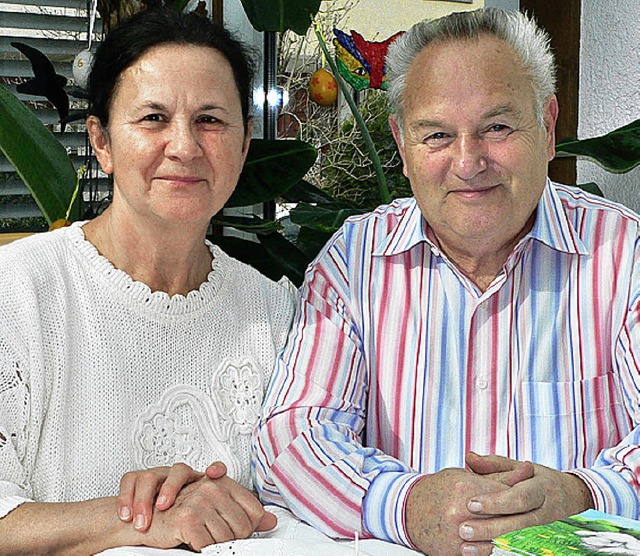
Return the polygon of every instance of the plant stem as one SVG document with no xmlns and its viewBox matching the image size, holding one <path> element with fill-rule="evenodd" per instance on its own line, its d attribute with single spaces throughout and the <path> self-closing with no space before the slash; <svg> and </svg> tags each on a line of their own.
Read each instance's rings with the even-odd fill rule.
<svg viewBox="0 0 640 556">
<path fill-rule="evenodd" d="M 373 164 L 378 183 L 379 192 L 382 203 L 387 204 L 391 202 L 391 197 L 381 163 L 374 144 L 368 129 L 352 97 L 347 85 L 343 80 L 337 69 L 335 62 L 330 55 L 324 38 L 317 22 L 313 20 L 313 27 L 321 48 L 338 84 L 338 86 L 349 106 L 354 117 L 357 126 L 362 134 L 364 142 L 367 148 L 369 156 Z"/>
<path fill-rule="evenodd" d="M 70 220 L 70 216 L 72 209 L 77 197 L 80 187 L 80 182 L 85 172 L 87 167 L 86 165 L 82 165 L 76 172 L 76 184 L 69 204 L 64 218 L 68 221 Z"/>
</svg>

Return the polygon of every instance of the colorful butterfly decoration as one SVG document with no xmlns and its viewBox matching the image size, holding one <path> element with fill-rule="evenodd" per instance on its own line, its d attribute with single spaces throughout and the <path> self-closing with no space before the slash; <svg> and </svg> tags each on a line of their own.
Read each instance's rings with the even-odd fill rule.
<svg viewBox="0 0 640 556">
<path fill-rule="evenodd" d="M 343 78 L 355 89 L 359 91 L 369 88 L 385 90 L 387 88 L 385 59 L 389 45 L 404 33 L 400 31 L 382 42 L 368 41 L 352 29 L 350 35 L 334 28 L 334 44 L 336 51 L 336 61 L 338 69 Z"/>
</svg>

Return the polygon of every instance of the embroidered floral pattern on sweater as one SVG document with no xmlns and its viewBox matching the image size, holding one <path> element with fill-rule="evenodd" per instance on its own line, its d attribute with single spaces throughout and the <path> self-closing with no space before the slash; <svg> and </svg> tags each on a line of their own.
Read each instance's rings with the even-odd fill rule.
<svg viewBox="0 0 640 556">
<path fill-rule="evenodd" d="M 227 465 L 228 475 L 247 488 L 251 488 L 249 443 L 252 431 L 257 421 L 264 393 L 262 372 L 259 365 L 249 357 L 225 359 L 212 374 L 209 391 L 204 392 L 193 386 L 179 385 L 167 389 L 156 403 L 150 405 L 134 424 L 133 442 L 137 465 L 141 468 L 172 465 L 177 462 L 183 462 L 202 472 L 212 461 L 221 460 Z"/>
<path fill-rule="evenodd" d="M 13 408 L 12 414 L 16 417 L 12 422 L 8 420 L 0 424 L 0 449 L 4 448 L 11 439 L 24 438 L 23 429 L 24 425 L 27 421 L 29 388 L 19 363 L 12 361 L 5 347 L 0 343 L 0 406 Z M 21 456 L 24 452 L 24 442 L 17 442 L 16 449 Z"/>
<path fill-rule="evenodd" d="M 144 424 L 142 428 L 141 443 L 144 450 L 149 454 L 148 461 L 153 459 L 157 462 L 163 462 L 181 460 L 188 457 L 191 448 L 195 443 L 195 435 L 194 431 L 180 425 L 176 414 L 168 415 L 156 414 L 151 421 Z"/>
<path fill-rule="evenodd" d="M 250 434 L 258 419 L 263 397 L 262 373 L 250 358 L 244 358 L 236 364 L 230 362 L 220 367 L 213 377 L 212 386 L 212 395 L 220 413 L 221 419 L 227 420 L 229 428 L 229 438 L 233 438 L 237 434 Z"/>
</svg>

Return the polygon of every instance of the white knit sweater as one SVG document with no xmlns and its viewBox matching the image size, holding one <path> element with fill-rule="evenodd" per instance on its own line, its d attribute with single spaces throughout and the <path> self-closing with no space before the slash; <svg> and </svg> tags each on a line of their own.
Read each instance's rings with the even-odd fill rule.
<svg viewBox="0 0 640 556">
<path fill-rule="evenodd" d="M 201 471 L 215 459 L 226 462 L 230 476 L 245 486 L 251 487 L 249 440 L 276 357 L 285 340 L 293 310 L 292 293 L 210 244 L 214 259 L 208 280 L 185 297 L 156 292 L 117 269 L 85 239 L 80 224 L 51 233 L 39 234 L 0 248 L 0 518 L 24 501 L 76 501 L 117 494 L 121 476 L 127 471 L 182 461 Z"/>
</svg>

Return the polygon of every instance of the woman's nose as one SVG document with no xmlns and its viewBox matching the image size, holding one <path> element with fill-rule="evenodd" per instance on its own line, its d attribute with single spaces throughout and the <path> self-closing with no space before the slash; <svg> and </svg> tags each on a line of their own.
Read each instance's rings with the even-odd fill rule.
<svg viewBox="0 0 640 556">
<path fill-rule="evenodd" d="M 167 130 L 168 135 L 165 150 L 166 156 L 184 161 L 188 161 L 202 155 L 202 149 L 200 145 L 198 136 L 190 122 L 174 122 Z"/>
</svg>

